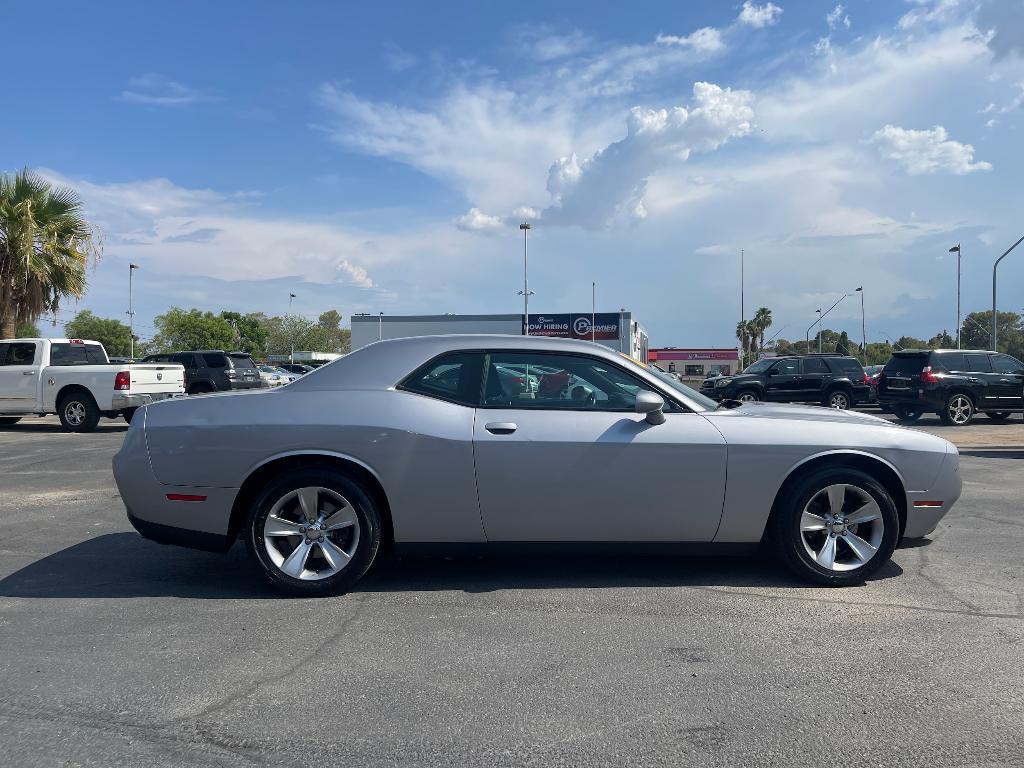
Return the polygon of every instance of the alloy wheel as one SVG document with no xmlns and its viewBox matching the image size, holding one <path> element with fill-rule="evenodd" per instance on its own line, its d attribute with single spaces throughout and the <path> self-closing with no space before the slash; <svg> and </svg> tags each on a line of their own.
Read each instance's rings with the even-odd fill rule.
<svg viewBox="0 0 1024 768">
<path fill-rule="evenodd" d="M 744 392 L 739 395 L 738 400 L 743 403 L 757 402 L 758 398 L 753 393 L 749 392 Z"/>
<path fill-rule="evenodd" d="M 870 562 L 881 546 L 885 528 L 881 509 L 876 501 L 866 490 L 852 484 L 832 484 L 812 496 L 801 513 L 800 534 L 805 553 L 819 566 L 833 572 L 848 572 L 859 568 Z"/>
<path fill-rule="evenodd" d="M 81 426 L 84 422 L 86 418 L 86 409 L 84 404 L 79 401 L 71 401 L 65 407 L 64 413 L 66 421 L 73 426 Z"/>
<path fill-rule="evenodd" d="M 290 491 L 276 502 L 263 523 L 263 543 L 267 554 L 278 569 L 289 577 L 305 581 L 318 581 L 332 577 L 344 569 L 355 555 L 359 543 L 361 528 L 355 508 L 344 496 L 329 488 L 309 486 Z"/>
<path fill-rule="evenodd" d="M 845 393 L 841 392 L 834 392 L 830 397 L 829 402 L 829 406 L 834 409 L 845 410 L 849 408 L 849 399 Z"/>
<path fill-rule="evenodd" d="M 947 411 L 951 422 L 957 425 L 962 425 L 968 423 L 973 416 L 973 403 L 966 395 L 955 395 L 950 400 L 947 406 Z"/>
</svg>

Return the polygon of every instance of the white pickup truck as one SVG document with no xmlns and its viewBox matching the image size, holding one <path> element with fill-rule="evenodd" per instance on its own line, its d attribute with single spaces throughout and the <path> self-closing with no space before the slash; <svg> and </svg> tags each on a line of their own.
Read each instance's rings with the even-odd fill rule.
<svg viewBox="0 0 1024 768">
<path fill-rule="evenodd" d="M 184 369 L 182 365 L 166 363 L 138 364 L 111 364 L 102 345 L 94 340 L 26 338 L 0 340 L 0 427 L 9 426 L 30 415 L 57 414 L 66 432 L 89 432 L 95 428 L 101 416 L 109 418 L 123 417 L 130 422 L 136 408 L 145 404 L 184 393 Z"/>
</svg>

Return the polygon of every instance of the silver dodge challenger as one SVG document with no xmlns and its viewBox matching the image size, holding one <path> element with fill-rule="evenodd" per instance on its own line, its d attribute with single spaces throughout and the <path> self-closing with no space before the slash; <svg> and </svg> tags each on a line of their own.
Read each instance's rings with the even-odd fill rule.
<svg viewBox="0 0 1024 768">
<path fill-rule="evenodd" d="M 680 551 L 752 548 L 768 541 L 784 563 L 808 581 L 834 586 L 861 582 L 889 560 L 899 540 L 929 535 L 960 496 L 958 449 L 944 439 L 860 413 L 791 405 L 715 403 L 675 380 L 594 343 L 514 336 L 452 335 L 391 340 L 372 344 L 282 387 L 151 403 L 138 411 L 112 464 L 130 522 L 142 535 L 155 541 L 224 552 L 241 537 L 259 568 L 275 585 L 293 594 L 322 595 L 345 591 L 369 570 L 381 551 L 493 550 L 517 546 L 595 547 L 616 553 L 627 545 Z"/>
</svg>

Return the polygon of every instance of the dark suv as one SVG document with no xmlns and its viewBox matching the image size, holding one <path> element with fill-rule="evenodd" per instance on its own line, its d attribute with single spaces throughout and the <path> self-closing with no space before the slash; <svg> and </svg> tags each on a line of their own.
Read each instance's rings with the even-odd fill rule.
<svg viewBox="0 0 1024 768">
<path fill-rule="evenodd" d="M 741 374 L 709 378 L 702 383 L 700 392 L 716 401 L 733 400 L 744 402 L 763 400 L 781 402 L 801 402 L 816 403 L 838 409 L 846 409 L 856 404 L 869 401 L 871 391 L 870 383 L 859 361 L 849 356 L 823 354 L 766 358 L 751 364 Z"/>
<path fill-rule="evenodd" d="M 1024 411 L 1024 364 L 1009 355 L 986 351 L 962 350 L 906 350 L 895 353 L 879 376 L 877 388 L 878 403 L 892 410 L 901 421 L 913 422 L 925 412 L 936 412 L 946 424 L 961 426 L 970 423 L 978 411 L 997 421 L 1007 420 L 1011 413 Z"/>
<path fill-rule="evenodd" d="M 258 370 L 248 354 L 239 352 L 229 353 L 219 350 L 206 350 L 203 351 L 166 353 L 147 356 L 142 362 L 160 362 L 179 363 L 185 367 L 185 384 L 188 394 L 200 394 L 218 391 L 223 391 L 258 388 L 263 386 Z"/>
</svg>

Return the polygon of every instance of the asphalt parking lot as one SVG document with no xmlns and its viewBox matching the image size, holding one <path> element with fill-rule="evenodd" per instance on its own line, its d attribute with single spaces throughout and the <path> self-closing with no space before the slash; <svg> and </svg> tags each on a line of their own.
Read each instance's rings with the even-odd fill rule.
<svg viewBox="0 0 1024 768">
<path fill-rule="evenodd" d="M 227 557 L 162 546 L 143 540 L 129 527 L 111 476 L 110 459 L 123 438 L 124 423 L 104 420 L 94 435 L 63 435 L 52 418 L 0 432 L 0 763 L 21 766 L 335 765 L 737 765 L 1020 766 L 1024 762 L 1024 464 L 1016 451 L 983 450 L 963 458 L 964 497 L 927 543 L 898 549 L 893 562 L 864 586 L 839 590 L 806 587 L 763 558 L 575 560 L 430 560 L 386 564 L 350 595 L 324 600 L 283 599 L 263 586 L 238 546 Z M 1024 431 L 1019 415 L 1009 425 L 979 424 L 956 433 L 983 432 L 979 446 L 1008 444 L 993 429 Z"/>
</svg>

